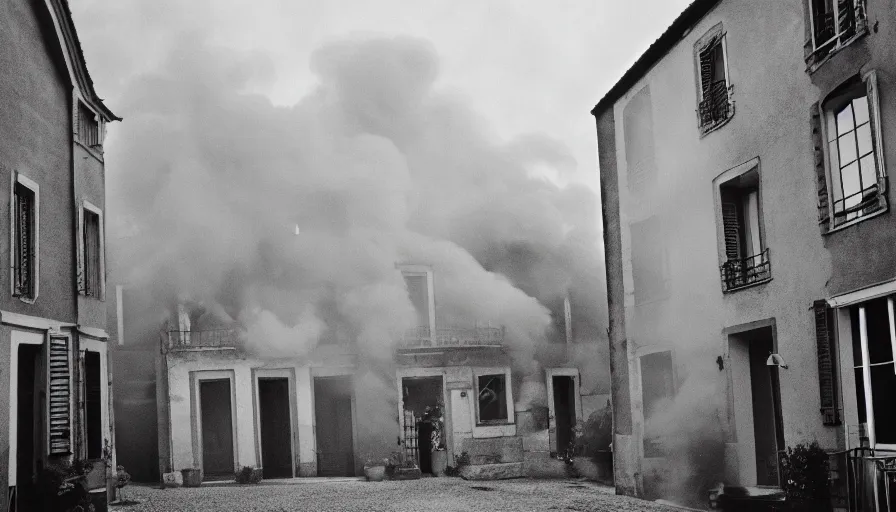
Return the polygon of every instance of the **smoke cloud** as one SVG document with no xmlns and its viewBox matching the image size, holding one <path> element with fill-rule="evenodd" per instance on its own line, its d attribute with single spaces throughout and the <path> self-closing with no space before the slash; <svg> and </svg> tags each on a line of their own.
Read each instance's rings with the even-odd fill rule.
<svg viewBox="0 0 896 512">
<path fill-rule="evenodd" d="M 196 36 L 185 35 L 156 71 L 135 77 L 119 103 L 127 134 L 108 149 L 119 176 L 109 178 L 110 240 L 120 281 L 151 291 L 158 301 L 188 300 L 206 312 L 197 322 L 206 325 L 239 321 L 247 328 L 249 348 L 262 356 L 300 356 L 324 340 L 352 339 L 372 354 L 388 354 L 388 344 L 417 318 L 396 263 L 427 264 L 434 270 L 438 320 L 443 325 L 504 324 L 508 342 L 522 353 L 558 334 L 550 314 L 567 293 L 584 305 L 575 319 L 578 332 L 593 339 L 603 338 L 603 302 L 595 193 L 583 184 L 557 185 L 544 175 L 566 176 L 576 164 L 562 143 L 534 133 L 504 143 L 488 132 L 485 122 L 460 98 L 437 87 L 439 59 L 430 43 L 414 38 L 352 37 L 328 43 L 315 52 L 310 63 L 319 85 L 293 107 L 274 106 L 266 97 L 250 92 L 275 80 L 273 66 L 261 55 L 211 47 Z"/>
</svg>

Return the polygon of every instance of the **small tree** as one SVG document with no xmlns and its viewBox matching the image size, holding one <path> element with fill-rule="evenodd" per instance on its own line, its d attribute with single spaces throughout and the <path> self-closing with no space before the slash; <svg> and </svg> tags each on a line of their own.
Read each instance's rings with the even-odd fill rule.
<svg viewBox="0 0 896 512">
<path fill-rule="evenodd" d="M 809 444 L 799 444 L 793 447 L 788 447 L 781 457 L 782 486 L 788 501 L 793 504 L 794 510 L 805 511 L 822 511 L 831 510 L 830 499 L 829 466 L 829 455 L 814 441 Z"/>
</svg>

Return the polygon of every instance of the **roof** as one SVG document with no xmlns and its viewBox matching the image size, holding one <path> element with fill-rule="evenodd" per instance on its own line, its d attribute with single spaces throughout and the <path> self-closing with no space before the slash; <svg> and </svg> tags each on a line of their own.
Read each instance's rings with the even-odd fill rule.
<svg viewBox="0 0 896 512">
<path fill-rule="evenodd" d="M 594 115 L 604 111 L 625 94 L 630 89 L 686 35 L 693 27 L 699 21 L 722 0 L 694 0 L 673 22 L 666 30 L 646 51 L 605 95 L 590 112 Z"/>
<path fill-rule="evenodd" d="M 73 21 L 70 8 L 67 0 L 45 0 L 47 6 L 53 19 L 58 36 L 65 55 L 65 60 L 74 85 L 81 94 L 84 100 L 97 110 L 109 121 L 122 119 L 114 114 L 97 94 L 95 90 L 93 81 L 87 70 L 83 52 Z"/>
</svg>

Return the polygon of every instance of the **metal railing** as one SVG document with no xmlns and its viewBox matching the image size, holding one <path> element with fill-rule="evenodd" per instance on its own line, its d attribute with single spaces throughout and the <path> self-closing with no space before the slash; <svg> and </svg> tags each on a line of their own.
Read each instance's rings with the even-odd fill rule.
<svg viewBox="0 0 896 512">
<path fill-rule="evenodd" d="M 834 227 L 876 212 L 883 206 L 882 196 L 879 192 L 879 185 L 876 183 L 860 191 L 833 202 L 834 214 L 834 218 L 833 223 Z M 846 206 L 847 202 L 853 202 L 856 200 L 860 201 L 850 206 Z"/>
<path fill-rule="evenodd" d="M 436 328 L 434 338 L 429 327 L 420 327 L 409 329 L 405 332 L 401 342 L 401 348 L 448 347 L 503 346 L 505 331 L 503 327 L 477 327 L 456 327 Z"/>
<path fill-rule="evenodd" d="M 747 286 L 765 281 L 771 278 L 770 271 L 769 249 L 767 248 L 758 254 L 741 259 L 729 260 L 720 267 L 721 278 L 723 291 L 730 291 Z"/>
<path fill-rule="evenodd" d="M 235 326 L 210 329 L 183 331 L 176 330 L 168 331 L 168 346 L 174 349 L 199 348 L 214 348 L 235 347 L 239 345 L 241 336 L 241 329 Z"/>
<path fill-rule="evenodd" d="M 708 129 L 723 121 L 727 120 L 732 114 L 732 104 L 730 100 L 729 88 L 724 80 L 719 80 L 711 84 L 703 99 L 699 105 L 699 111 L 700 125 L 703 130 Z"/>
</svg>

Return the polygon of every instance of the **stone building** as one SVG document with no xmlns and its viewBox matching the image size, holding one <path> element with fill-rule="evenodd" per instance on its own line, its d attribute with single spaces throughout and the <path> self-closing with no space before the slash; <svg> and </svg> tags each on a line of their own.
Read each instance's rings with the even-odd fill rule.
<svg viewBox="0 0 896 512">
<path fill-rule="evenodd" d="M 720 482 L 752 488 L 780 488 L 779 453 L 786 447 L 815 440 L 831 454 L 837 506 L 867 499 L 842 487 L 848 478 L 867 471 L 867 488 L 880 490 L 884 480 L 861 457 L 896 449 L 896 417 L 891 398 L 896 386 L 893 300 L 896 292 L 896 222 L 890 207 L 896 197 L 887 176 L 896 166 L 896 26 L 893 3 L 881 0 L 698 0 L 692 3 L 593 109 L 598 136 L 608 283 L 616 482 L 618 492 L 705 504 L 707 490 Z"/>
<path fill-rule="evenodd" d="M 0 466 L 0 479 L 9 490 L 0 497 L 0 510 L 34 510 L 34 483 L 45 467 L 78 459 L 94 462 L 88 485 L 99 502 L 105 498 L 107 469 L 115 467 L 110 384 L 108 372 L 104 240 L 105 176 L 103 143 L 107 124 L 118 119 L 97 95 L 87 70 L 66 0 L 34 1 L 14 0 L 0 5 L 0 56 L 3 72 L 0 82 L 0 173 L 6 219 L 0 225 L 6 282 L 0 295 L 0 374 L 3 384 L 0 396 L 0 451 L 8 462 Z"/>
<path fill-rule="evenodd" d="M 394 271 L 402 273 L 420 325 L 393 342 L 382 344 L 392 348 L 378 355 L 363 351 L 349 334 L 329 329 L 309 353 L 288 357 L 251 350 L 247 332 L 239 325 L 218 320 L 214 314 L 186 301 L 171 307 L 158 354 L 156 389 L 159 476 L 177 479 L 181 469 L 200 468 L 204 479 L 232 478 L 235 470 L 244 467 L 262 468 L 265 478 L 362 475 L 365 461 L 396 455 L 417 464 L 423 473 L 431 472 L 432 424 L 426 416 L 427 408 L 444 407 L 442 439 L 450 466 L 465 452 L 470 457 L 465 476 L 486 479 L 528 476 L 565 476 L 568 464 L 558 459 L 574 440 L 574 428 L 608 406 L 607 376 L 600 343 L 562 330 L 554 343 L 541 343 L 523 364 L 502 326 L 482 322 L 461 326 L 445 326 L 436 306 L 439 284 L 438 275 L 426 265 L 400 265 Z M 577 468 L 596 478 L 600 476 L 598 466 L 580 457 Z M 577 305 L 568 301 L 558 317 L 565 325 Z M 128 420 L 118 411 L 119 430 L 126 421 L 136 424 L 145 420 Z M 128 318 L 127 303 L 138 304 L 138 298 L 125 299 L 124 318 Z M 125 464 L 142 465 L 135 452 Z M 117 354 L 131 342 L 126 337 Z"/>
</svg>

